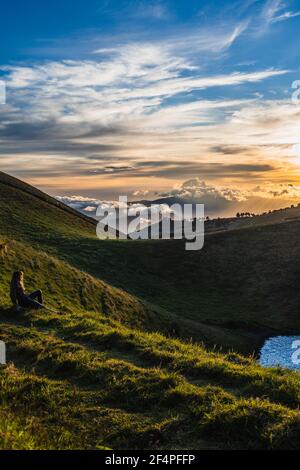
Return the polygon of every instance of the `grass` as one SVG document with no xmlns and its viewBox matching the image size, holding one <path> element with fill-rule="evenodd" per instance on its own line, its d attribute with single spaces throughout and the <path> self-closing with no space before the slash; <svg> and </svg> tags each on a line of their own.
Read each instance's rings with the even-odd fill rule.
<svg viewBox="0 0 300 470">
<path fill-rule="evenodd" d="M 199 252 L 186 252 L 182 241 L 149 241 L 139 242 L 117 241 L 101 241 L 96 238 L 95 225 L 86 218 L 77 217 L 70 209 L 63 209 L 52 199 L 35 190 L 12 178 L 0 175 L 0 218 L 6 222 L 0 228 L 0 235 L 10 240 L 17 240 L 49 255 L 112 286 L 118 287 L 147 304 L 151 305 L 143 320 L 146 328 L 163 329 L 159 319 L 164 317 L 165 331 L 183 338 L 193 337 L 198 341 L 203 340 L 210 348 L 216 344 L 245 353 L 250 353 L 259 349 L 266 337 L 279 334 L 296 334 L 300 327 L 300 295 L 298 287 L 300 254 L 299 219 L 282 221 L 282 215 L 279 223 L 207 235 L 204 249 Z M 150 315 L 154 305 L 159 315 Z"/>
<path fill-rule="evenodd" d="M 298 247 L 295 222 L 209 236 L 204 252 L 185 253 L 180 242 L 112 242 L 95 240 L 93 223 L 21 183 L 0 174 L 0 297 L 0 338 L 7 343 L 8 366 L 0 367 L 0 449 L 7 449 L 194 449 L 266 449 L 299 448 L 300 424 L 299 417 L 300 377 L 298 373 L 282 369 L 262 369 L 249 352 L 257 348 L 266 335 L 298 328 L 296 309 L 298 294 L 284 295 L 280 288 L 286 280 L 296 280 Z M 28 290 L 42 288 L 48 304 L 61 312 L 38 311 L 14 312 L 10 309 L 8 290 L 12 270 L 25 269 Z M 288 250 L 287 241 L 295 243 Z"/>
<path fill-rule="evenodd" d="M 223 370 L 232 368 L 232 357 L 223 357 L 175 340 L 169 344 L 170 358 L 159 366 L 152 365 L 152 358 L 138 351 L 141 332 L 133 330 L 132 342 L 136 338 L 136 348 L 125 352 L 115 344 L 104 348 L 101 339 L 90 341 L 74 332 L 66 335 L 67 324 L 76 322 L 79 330 L 81 313 L 73 314 L 68 318 L 58 317 L 56 322 L 48 318 L 43 322 L 43 312 L 28 312 L 20 320 L 7 317 L 7 313 L 1 316 L 1 335 L 8 345 L 8 354 L 14 364 L 0 370 L 0 401 L 20 420 L 30 417 L 42 430 L 40 434 L 51 448 L 95 448 L 99 446 L 117 448 L 190 448 L 244 448 L 296 448 L 298 444 L 299 418 L 297 394 L 300 378 L 296 373 L 278 370 L 261 369 L 250 359 L 240 358 L 240 363 L 235 362 L 234 373 L 236 380 L 229 383 L 224 379 Z M 181 373 L 174 366 L 182 349 L 186 350 L 185 361 L 192 363 L 199 352 L 198 364 L 206 365 L 207 371 L 218 361 L 222 361 L 222 371 L 202 374 L 198 367 L 182 368 Z M 123 325 L 109 322 L 106 317 L 97 319 L 90 313 L 89 324 L 100 330 L 102 322 L 107 335 L 119 330 L 120 335 L 130 332 Z M 143 333 L 143 341 L 155 350 L 158 345 L 168 344 L 168 339 L 158 334 Z M 116 426 L 113 433 L 109 433 L 108 418 L 113 415 Z M 85 317 L 82 330 L 86 331 Z M 281 393 L 273 393 L 276 387 Z M 174 358 L 170 360 L 172 350 Z"/>
</svg>

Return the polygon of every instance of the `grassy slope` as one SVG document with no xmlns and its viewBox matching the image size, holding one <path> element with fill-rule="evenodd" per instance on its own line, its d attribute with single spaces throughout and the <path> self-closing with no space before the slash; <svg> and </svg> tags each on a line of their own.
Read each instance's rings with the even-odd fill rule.
<svg viewBox="0 0 300 470">
<path fill-rule="evenodd" d="M 230 245 L 227 235 L 211 237 L 202 258 L 204 266 L 210 266 L 211 275 L 205 276 L 199 268 L 199 254 L 185 254 L 177 242 L 157 243 L 98 242 L 94 237 L 88 221 L 60 209 L 25 192 L 0 183 L 0 209 L 1 213 L 0 238 L 0 293 L 1 297 L 0 326 L 1 337 L 7 344 L 10 364 L 0 369 L 0 448 L 8 449 L 67 448 L 208 448 L 299 448 L 300 430 L 299 414 L 300 376 L 290 371 L 261 369 L 253 359 L 230 353 L 210 352 L 200 345 L 185 343 L 143 330 L 168 330 L 174 318 L 164 311 L 143 303 L 135 297 L 85 273 L 79 267 L 138 293 L 142 296 L 194 319 L 224 323 L 221 310 L 234 321 L 244 314 L 249 322 L 266 324 L 241 300 L 232 312 L 228 306 L 229 297 L 220 299 L 221 291 L 210 291 L 211 299 L 207 300 L 186 282 L 187 271 L 192 282 L 207 282 L 212 290 L 214 281 L 227 292 L 229 280 L 224 272 L 231 273 L 233 283 L 236 275 L 228 265 Z M 30 282 L 29 288 L 42 287 L 51 306 L 58 306 L 63 314 L 57 315 L 42 311 L 15 315 L 9 308 L 7 288 L 11 271 L 20 267 L 25 268 Z M 245 236 L 247 242 L 239 256 L 240 273 L 247 274 L 245 255 L 252 236 L 256 239 L 253 254 L 256 264 L 263 268 L 264 252 L 258 256 L 259 242 L 267 251 L 266 239 L 271 240 L 264 228 L 253 236 L 251 231 L 237 232 L 233 235 L 233 246 L 240 249 L 241 237 Z M 218 330 L 220 340 L 244 343 L 243 327 L 232 335 L 229 328 L 207 328 L 201 332 L 211 341 Z M 274 231 L 269 253 L 274 254 L 275 243 L 282 239 L 281 251 L 286 236 L 292 237 L 291 224 L 283 224 L 279 230 L 291 230 L 281 237 Z M 240 292 L 239 283 L 235 293 L 232 285 L 232 307 Z M 295 252 L 291 249 L 284 268 L 290 270 L 288 261 Z M 275 327 L 280 327 L 280 315 L 274 315 Z M 172 282 L 166 284 L 165 275 L 173 273 Z M 155 279 L 156 270 L 164 269 L 159 280 Z M 191 297 L 182 298 L 183 286 Z M 295 293 L 285 311 L 296 299 Z M 262 298 L 256 290 L 252 297 Z M 198 314 L 197 299 L 202 302 Z M 277 263 L 273 256 L 269 264 Z M 181 271 L 176 265 L 181 259 Z M 187 328 L 178 323 L 175 328 Z M 268 285 L 262 274 L 261 281 Z"/>
<path fill-rule="evenodd" d="M 160 335 L 126 328 L 119 323 L 95 313 L 83 313 L 74 309 L 72 313 L 61 316 L 39 312 L 28 312 L 16 318 L 6 312 L 1 312 L 1 336 L 7 342 L 9 356 L 15 363 L 0 370 L 0 400 L 4 405 L 2 410 L 9 418 L 8 424 L 15 429 L 26 423 L 26 433 L 21 443 L 12 435 L 2 447 L 65 448 L 150 448 L 154 449 L 223 448 L 295 448 L 299 446 L 300 427 L 298 407 L 300 390 L 300 378 L 298 374 L 279 370 L 271 371 L 258 367 L 254 360 L 233 354 L 211 353 L 199 346 L 168 339 Z"/>
<path fill-rule="evenodd" d="M 145 328 L 162 331 L 188 338 L 192 336 L 199 341 L 203 340 L 212 347 L 216 344 L 247 351 L 252 348 L 252 338 L 249 346 L 247 345 L 248 335 L 237 334 L 229 329 L 203 324 L 200 317 L 178 309 L 177 290 L 176 284 L 168 283 L 169 274 L 166 270 L 166 276 L 161 272 L 161 279 L 158 284 L 157 274 L 161 269 L 165 269 L 163 265 L 159 266 L 155 261 L 160 257 L 161 248 L 168 249 L 167 245 L 148 243 L 133 243 L 125 241 L 101 241 L 96 238 L 94 222 L 84 217 L 77 217 L 77 213 L 65 207 L 31 187 L 7 175 L 0 174 L 0 219 L 6 222 L 0 226 L 0 235 L 3 239 L 3 243 L 10 240 L 19 240 L 28 247 L 32 246 L 36 250 L 41 250 L 69 263 L 69 264 L 94 276 L 144 299 L 145 314 L 140 317 L 139 326 L 142 326 L 142 318 Z M 24 266 L 33 282 L 33 289 L 36 285 L 35 278 L 27 261 Z M 134 312 L 128 316 L 128 311 L 123 316 L 123 321 L 136 317 Z M 161 309 L 169 295 L 171 301 L 166 309 Z M 17 259 L 13 269 L 22 267 L 21 260 Z M 3 282 L 8 282 L 10 267 Z M 45 286 L 42 278 L 38 285 Z M 30 255 L 26 255 L 26 260 L 30 259 Z M 179 254 L 183 252 L 180 247 Z M 164 299 L 159 293 L 164 294 Z M 45 290 L 49 290 L 47 284 Z M 192 305 L 192 301 L 186 304 Z"/>
<path fill-rule="evenodd" d="M 60 209 L 49 202 L 51 198 L 36 197 L 29 187 L 24 187 L 16 180 L 3 180 L 0 174 L 0 218 L 6 221 L 0 232 L 5 236 L 20 240 L 43 250 L 94 276 L 161 307 L 168 311 L 169 330 L 183 337 L 193 336 L 197 341 L 202 339 L 209 345 L 216 344 L 246 352 L 256 350 L 268 335 L 281 333 L 298 333 L 300 326 L 300 318 L 298 314 L 300 303 L 299 278 L 300 240 L 298 236 L 300 227 L 299 208 L 282 211 L 264 217 L 238 222 L 242 224 L 260 224 L 237 230 L 207 236 L 204 250 L 197 252 L 186 252 L 181 241 L 155 242 L 99 241 L 95 236 L 95 227 L 90 221 L 74 216 L 73 212 Z M 152 317 L 149 323 L 155 328 L 160 329 L 161 325 L 154 322 Z"/>
</svg>

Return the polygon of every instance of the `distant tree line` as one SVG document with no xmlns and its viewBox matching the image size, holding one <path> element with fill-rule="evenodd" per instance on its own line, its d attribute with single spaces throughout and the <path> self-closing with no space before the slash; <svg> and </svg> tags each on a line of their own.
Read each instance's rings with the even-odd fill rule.
<svg viewBox="0 0 300 470">
<path fill-rule="evenodd" d="M 284 211 L 290 209 L 292 209 L 296 207 L 293 203 L 291 206 L 283 208 L 275 209 L 263 212 L 263 213 L 258 214 L 247 212 L 239 212 L 236 214 L 236 218 L 242 218 L 257 217 L 264 216 L 270 214 Z M 296 206 L 299 207 L 300 207 L 300 203 Z"/>
<path fill-rule="evenodd" d="M 220 217 L 215 218 L 211 218 L 207 216 L 205 221 L 210 225 L 214 225 L 215 227 L 219 227 L 230 224 L 234 219 L 249 218 L 255 218 L 279 212 L 281 212 L 298 207 L 300 207 L 300 203 L 296 206 L 293 203 L 291 206 L 283 208 L 275 209 L 267 211 L 261 213 L 245 212 L 237 212 L 236 215 L 237 216 L 220 218 Z"/>
</svg>

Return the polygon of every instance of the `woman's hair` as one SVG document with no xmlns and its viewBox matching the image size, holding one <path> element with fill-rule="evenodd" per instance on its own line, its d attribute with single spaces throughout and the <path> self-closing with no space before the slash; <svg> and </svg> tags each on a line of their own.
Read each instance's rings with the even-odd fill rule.
<svg viewBox="0 0 300 470">
<path fill-rule="evenodd" d="M 23 278 L 22 280 L 24 274 L 23 271 L 17 271 L 13 273 L 13 274 L 10 287 L 10 292 L 11 302 L 12 300 L 13 304 L 16 304 L 18 295 L 18 291 L 21 289 L 24 289 L 23 280 Z"/>
</svg>

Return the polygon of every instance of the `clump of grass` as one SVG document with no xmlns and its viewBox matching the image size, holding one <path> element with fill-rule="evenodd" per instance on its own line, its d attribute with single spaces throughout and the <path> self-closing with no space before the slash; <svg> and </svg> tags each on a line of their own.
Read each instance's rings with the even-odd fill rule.
<svg viewBox="0 0 300 470">
<path fill-rule="evenodd" d="M 255 449 L 262 448 L 297 448 L 299 444 L 300 426 L 299 415 L 296 413 L 281 406 L 255 399 L 248 400 L 243 399 L 230 403 L 218 403 L 205 417 L 201 424 L 203 430 L 207 435 L 227 441 L 230 446 L 235 447 L 237 440 L 241 448 L 251 448 Z"/>
<path fill-rule="evenodd" d="M 41 443 L 37 439 L 34 433 L 35 427 L 31 419 L 26 418 L 22 419 L 16 417 L 13 413 L 8 411 L 4 408 L 0 408 L 0 449 L 11 450 L 36 450 L 41 448 Z M 43 442 L 43 447 L 47 442 Z"/>
</svg>

